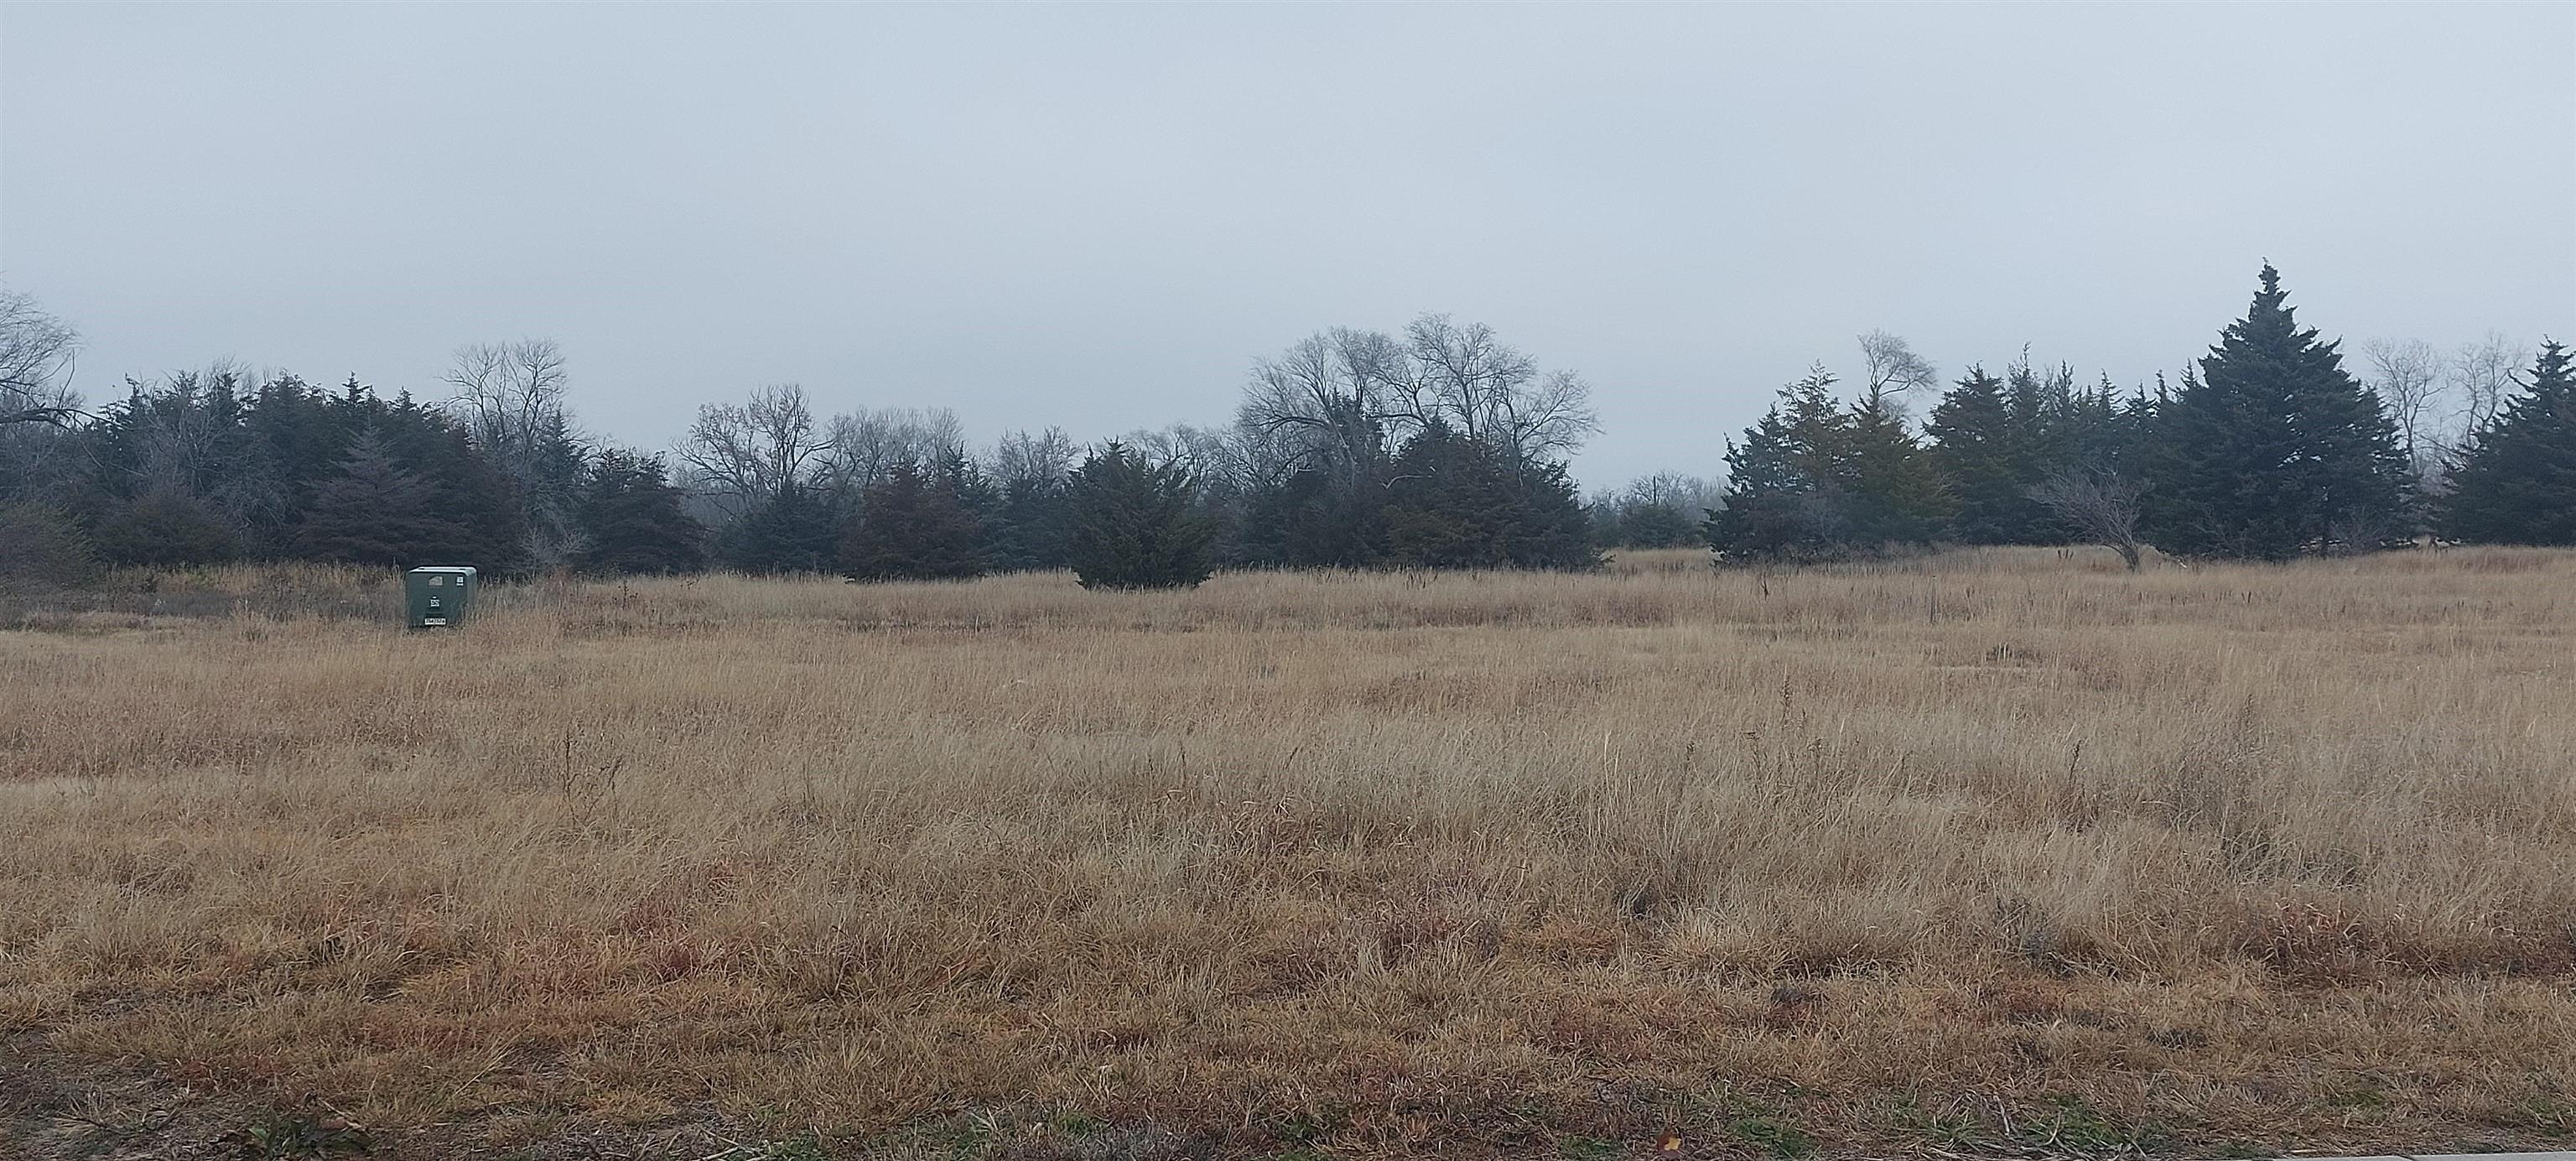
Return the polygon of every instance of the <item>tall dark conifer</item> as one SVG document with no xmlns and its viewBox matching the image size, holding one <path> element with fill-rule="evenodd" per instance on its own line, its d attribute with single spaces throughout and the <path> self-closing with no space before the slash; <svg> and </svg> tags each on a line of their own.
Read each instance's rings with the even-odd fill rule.
<svg viewBox="0 0 2576 1161">
<path fill-rule="evenodd" d="M 839 550 L 840 572 L 853 579 L 867 581 L 910 579 L 969 579 L 985 572 L 980 522 L 968 502 L 969 481 L 953 471 L 905 461 L 862 489 L 857 517 L 845 532 Z"/>
<path fill-rule="evenodd" d="M 1931 453 L 1948 481 L 1957 504 L 1950 535 L 1970 545 L 2014 543 L 2026 534 L 2032 505 L 2011 409 L 2007 405 L 2003 381 L 1974 366 L 1945 394 L 1933 410 L 1925 429 L 1932 441 Z"/>
<path fill-rule="evenodd" d="M 2407 531 L 2407 468 L 2392 424 L 2373 395 L 2343 370 L 2336 345 L 2297 325 L 2275 270 L 2267 263 L 2248 314 L 2225 329 L 2220 342 L 2200 363 L 2200 374 L 2160 409 L 2155 439 L 2161 446 L 2148 515 L 2149 539 L 2169 553 L 2280 560 L 2305 553 L 2364 550 Z"/>
<path fill-rule="evenodd" d="M 2530 372 L 2526 391 L 2509 399 L 2486 425 L 2474 432 L 2449 477 L 2451 489 L 2443 504 L 2441 527 L 2447 537 L 2472 542 L 2576 546 L 2576 380 L 2567 346 L 2546 341 Z"/>
<path fill-rule="evenodd" d="M 1176 463 L 1152 464 L 1136 451 L 1114 441 L 1087 459 L 1072 475 L 1067 486 L 1068 558 L 1083 588 L 1111 590 L 1193 588 L 1214 571 L 1209 547 L 1218 529 L 1201 509 L 1196 487 L 1187 470 Z"/>
<path fill-rule="evenodd" d="M 836 567 L 842 520 L 823 488 L 790 480 L 771 496 L 726 529 L 723 558 L 730 567 L 749 573 L 781 573 L 832 572 Z"/>
<path fill-rule="evenodd" d="M 1065 483 L 1060 479 L 1028 477 L 1008 481 L 1000 488 L 1000 498 L 988 526 L 991 566 L 996 571 L 1032 571 L 1065 568 L 1067 557 L 1068 516 Z"/>
<path fill-rule="evenodd" d="M 623 449 L 603 449 L 591 463 L 571 516 L 582 546 L 571 561 L 587 572 L 610 574 L 661 574 L 693 572 L 705 567 L 705 529 L 684 511 L 682 493 L 668 482 L 661 458 Z"/>
<path fill-rule="evenodd" d="M 1822 557 L 1848 542 L 1837 475 L 1838 452 L 1848 438 L 1851 419 L 1832 395 L 1835 378 L 1819 364 L 1803 378 L 1782 388 L 1772 408 L 1727 449 L 1728 479 L 1720 507 L 1709 515 L 1704 530 L 1713 549 L 1727 559 Z"/>
<path fill-rule="evenodd" d="M 1723 559 L 1821 559 L 1929 541 L 1941 534 L 1951 499 L 1936 462 L 1915 438 L 1892 399 L 1877 393 L 1848 408 L 1833 396 L 1834 377 L 1820 366 L 1782 390 L 1775 405 L 1739 442 L 1729 441 L 1729 488 L 1704 527 L 1710 543 Z"/>
<path fill-rule="evenodd" d="M 352 564 L 399 568 L 430 564 L 478 564 L 474 561 L 452 559 L 465 531 L 433 507 L 433 483 L 398 461 L 380 435 L 369 429 L 355 435 L 334 476 L 319 487 L 295 542 L 300 554 L 313 558 Z"/>
<path fill-rule="evenodd" d="M 1435 420 L 1408 439 L 1391 464 L 1386 513 L 1387 563 L 1416 568 L 1494 568 L 1585 569 L 1600 563 L 1592 542 L 1590 519 L 1561 463 L 1520 463 L 1510 449 L 1460 433 Z"/>
</svg>

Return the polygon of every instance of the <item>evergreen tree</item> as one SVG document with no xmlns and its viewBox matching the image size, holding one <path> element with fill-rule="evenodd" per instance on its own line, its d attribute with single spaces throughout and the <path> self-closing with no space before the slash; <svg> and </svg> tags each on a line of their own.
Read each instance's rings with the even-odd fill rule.
<svg viewBox="0 0 2576 1161">
<path fill-rule="evenodd" d="M 338 473 L 317 490 L 311 508 L 299 532 L 297 547 L 308 558 L 354 564 L 406 568 L 420 565 L 470 563 L 448 557 L 464 537 L 462 529 L 433 509 L 431 483 L 399 463 L 373 430 L 359 434 L 340 463 Z"/>
<path fill-rule="evenodd" d="M 91 540 L 101 560 L 116 565 L 176 566 L 220 563 L 237 559 L 243 552 L 238 531 L 211 504 L 170 488 L 156 488 L 128 499 L 109 501 L 91 529 Z"/>
<path fill-rule="evenodd" d="M 813 485 L 789 481 L 773 496 L 730 525 L 725 535 L 725 559 L 732 568 L 751 573 L 827 573 L 837 568 L 840 531 L 843 521 L 826 494 Z"/>
<path fill-rule="evenodd" d="M 522 519 L 527 523 L 528 554 L 542 565 L 564 561 L 581 540 L 581 519 L 576 511 L 595 476 L 590 470 L 591 450 L 572 428 L 570 419 L 560 407 L 548 409 L 539 423 L 536 439 L 525 464 L 526 480 L 515 482 L 524 495 Z M 492 452 L 478 445 L 477 451 L 490 458 Z"/>
<path fill-rule="evenodd" d="M 2261 286 L 2245 318 L 2229 325 L 2193 379 L 2158 412 L 2158 469 L 2146 498 L 2149 539 L 2176 554 L 2264 559 L 2371 548 L 2407 529 L 2407 468 L 2392 424 L 2377 398 L 2342 369 L 2335 343 L 2321 342 L 2315 329 L 2298 327 L 2274 269 L 2267 262 L 2260 275 Z"/>
<path fill-rule="evenodd" d="M 1776 403 L 1740 442 L 1728 443 L 1729 482 L 1722 506 L 1703 525 L 1712 547 L 1726 559 L 1824 559 L 1901 544 L 1925 543 L 1940 533 L 1949 513 L 1950 499 L 1936 462 L 1915 438 L 1891 399 L 1881 392 L 1847 408 L 1833 397 L 1834 377 L 1820 366 L 1782 390 Z"/>
<path fill-rule="evenodd" d="M 72 587 L 88 583 L 97 576 L 98 562 L 93 544 L 69 514 L 34 502 L 0 504 L 0 591 L 18 585 L 48 588 Z"/>
<path fill-rule="evenodd" d="M 1255 488 L 1247 499 L 1241 547 L 1247 562 L 1266 567 L 1364 568 L 1380 563 L 1386 555 L 1388 489 L 1383 468 L 1366 468 L 1357 476 L 1323 467 L 1300 468 L 1279 481 Z"/>
<path fill-rule="evenodd" d="M 862 489 L 857 518 L 846 530 L 839 548 L 841 573 L 857 581 L 963 579 L 981 575 L 985 568 L 981 549 L 982 531 L 966 495 L 969 482 L 957 473 L 905 461 Z"/>
<path fill-rule="evenodd" d="M 370 422 L 383 425 L 400 461 L 415 467 L 429 485 L 433 508 L 456 527 L 455 539 L 444 552 L 452 561 L 472 565 L 488 573 L 508 573 L 528 560 L 526 514 L 515 480 L 470 440 L 463 427 L 437 411 L 411 404 L 406 396 L 401 406 L 387 407 L 379 403 Z"/>
<path fill-rule="evenodd" d="M 1819 364 L 1803 378 L 1782 388 L 1776 402 L 1739 442 L 1728 441 L 1728 484 L 1719 508 L 1711 512 L 1703 528 L 1714 550 L 1724 559 L 1827 557 L 1850 542 L 1842 508 L 1836 455 L 1846 440 L 1851 420 L 1831 394 L 1836 379 Z"/>
<path fill-rule="evenodd" d="M 1068 516 L 1066 483 L 1055 479 L 1026 477 L 1010 481 L 1001 488 L 999 501 L 990 525 L 990 562 L 994 571 L 1039 571 L 1067 567 Z"/>
<path fill-rule="evenodd" d="M 344 444 L 320 431 L 319 405 L 300 378 L 283 374 L 264 383 L 248 403 L 244 425 L 252 455 L 256 456 L 269 504 L 257 526 L 264 542 L 275 547 L 289 548 L 320 484 L 328 478 Z"/>
<path fill-rule="evenodd" d="M 1932 454 L 1947 481 L 1957 504 L 1949 534 L 1967 544 L 2003 544 L 2023 542 L 2035 521 L 2035 502 L 2029 498 L 2027 444 L 2006 398 L 2004 381 L 1991 376 L 1981 367 L 1972 367 L 1934 407 L 1926 430 L 1932 441 Z"/>
<path fill-rule="evenodd" d="M 1459 433 L 1435 419 L 1409 438 L 1392 463 L 1386 519 L 1387 562 L 1412 568 L 1591 568 L 1600 562 L 1592 543 L 1590 521 L 1561 463 L 1521 464 L 1510 448 Z"/>
<path fill-rule="evenodd" d="M 705 567 L 705 529 L 683 510 L 684 495 L 668 482 L 661 458 L 614 447 L 600 452 L 589 468 L 573 515 L 582 545 L 572 559 L 584 571 L 608 574 L 663 574 L 693 572 Z"/>
<path fill-rule="evenodd" d="M 1645 548 L 1655 549 L 1684 547 L 1698 540 L 1704 514 L 1694 514 L 1670 503 L 1650 502 L 1629 502 L 1616 505 L 1607 529 L 1596 528 L 1596 538 L 1607 547 Z"/>
<path fill-rule="evenodd" d="M 1075 470 L 1067 487 L 1069 560 L 1084 588 L 1121 590 L 1195 587 L 1213 573 L 1208 547 L 1216 530 L 1213 522 L 1200 510 L 1190 474 L 1177 463 L 1154 466 L 1127 446 L 1114 441 Z"/>
<path fill-rule="evenodd" d="M 2451 490 L 2443 506 L 2441 528 L 2446 537 L 2472 542 L 2563 546 L 2576 545 L 2576 375 L 2571 375 L 2569 348 L 2555 341 L 2545 341 L 2530 373 L 2525 392 L 2509 399 L 2484 425 L 2471 433 L 2467 446 L 2450 472 Z"/>
<path fill-rule="evenodd" d="M 1245 499 L 1239 549 L 1246 562 L 1257 566 L 1359 568 L 1381 564 L 1387 556 L 1389 485 L 1392 471 L 1385 427 L 1356 396 L 1326 400 L 1319 404 L 1320 417 L 1295 452 L 1296 469 L 1254 487 Z"/>
<path fill-rule="evenodd" d="M 1953 505 L 1937 465 L 1908 428 L 1902 412 L 1883 396 L 1871 395 L 1855 406 L 1834 466 L 1846 511 L 1844 520 L 1853 543 L 1865 547 L 1896 544 L 1927 545 L 1945 530 Z"/>
</svg>

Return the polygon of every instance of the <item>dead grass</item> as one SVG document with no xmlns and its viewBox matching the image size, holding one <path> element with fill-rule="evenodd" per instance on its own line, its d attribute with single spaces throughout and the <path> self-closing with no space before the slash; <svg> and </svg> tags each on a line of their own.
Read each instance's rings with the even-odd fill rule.
<svg viewBox="0 0 2576 1161">
<path fill-rule="evenodd" d="M 27 612 L 0 653 L 0 1031 L 61 1061 L 130 1066 L 205 1090 L 333 1101 L 389 1142 L 522 1146 L 582 1127 L 720 1119 L 834 1146 L 1082 1157 L 1223 1149 L 1380 1157 L 1651 1147 L 1669 1130 L 1695 1152 L 1792 1155 L 1805 1148 L 2093 1153 L 2549 1143 L 2576 1126 L 2576 555 L 2493 551 L 2123 575 L 2107 557 L 1981 552 L 1873 568 L 1718 574 L 1689 554 L 1646 555 L 1594 576 L 1227 575 L 1188 595 L 1086 594 L 1058 575 L 880 587 L 738 579 L 501 587 L 465 633 L 405 636 L 350 579 L 282 616 L 257 611 L 263 571 L 209 574 L 195 584 L 235 599 L 215 614 Z"/>
</svg>

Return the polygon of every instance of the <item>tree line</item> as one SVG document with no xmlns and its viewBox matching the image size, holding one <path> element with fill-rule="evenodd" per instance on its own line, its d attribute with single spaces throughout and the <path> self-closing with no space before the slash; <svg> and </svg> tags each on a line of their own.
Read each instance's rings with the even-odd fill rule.
<svg viewBox="0 0 2576 1161">
<path fill-rule="evenodd" d="M 91 411 L 67 383 L 78 333 L 20 293 L 0 297 L 0 570 L 76 575 L 99 564 L 179 567 L 243 559 L 307 559 L 368 565 L 467 564 L 494 571 L 838 573 L 858 580 L 963 578 L 1004 571 L 1065 568 L 1104 588 L 1195 584 L 1216 568 L 1590 568 L 1607 548 L 1707 545 L 1721 562 L 1830 560 L 1940 544 L 2108 544 L 2135 565 L 2149 546 L 2177 556 L 2269 559 L 2371 550 L 2427 535 L 2503 543 L 2576 544 L 2576 415 L 2565 348 L 2551 342 L 2529 360 L 2494 338 L 2447 360 L 2422 343 L 2367 344 L 2368 381 L 2349 372 L 2337 345 L 2300 326 L 2268 264 L 2250 308 L 2180 380 L 2121 390 L 2021 356 L 1997 373 L 1976 365 L 1948 384 L 1899 337 L 1872 332 L 1851 391 L 1821 364 L 1784 388 L 1761 420 L 1724 446 L 1724 484 L 1662 472 L 1585 500 L 1566 462 L 1600 427 L 1581 376 L 1546 368 L 1484 326 L 1426 314 L 1397 332 L 1328 329 L 1255 363 L 1230 424 L 1142 431 L 1086 447 L 1058 428 L 1010 432 L 977 449 L 946 410 L 894 408 L 821 416 L 794 383 L 703 406 L 670 455 L 618 446 L 582 431 L 567 406 L 568 360 L 544 339 L 461 347 L 434 402 L 348 380 L 330 389 L 228 363 L 125 384 L 125 397 Z M 2457 425 L 2443 423 L 2446 398 L 2463 404 Z"/>
<path fill-rule="evenodd" d="M 2466 408 L 2455 436 L 2436 423 L 2443 361 L 2424 343 L 2371 343 L 2369 383 L 2346 370 L 2338 344 L 2299 324 L 2274 269 L 2265 264 L 2251 306 L 2179 380 L 2121 392 L 2106 380 L 2080 385 L 2070 367 L 2036 368 L 2023 356 L 1999 377 L 1976 365 L 1941 392 L 1920 426 L 1908 420 L 1907 395 L 1933 388 L 1931 368 L 1889 335 L 1864 337 L 1868 377 L 1847 400 L 1822 366 L 1784 388 L 1764 418 L 1727 446 L 1728 483 L 1702 530 L 1722 560 L 1833 559 L 1932 544 L 2107 544 L 2135 568 L 2148 547 L 2179 557 L 2278 560 L 2304 555 L 2355 553 L 2417 542 L 2422 536 L 2510 544 L 2576 544 L 2576 413 L 2565 347 L 2549 341 L 2522 372 L 2501 339 L 2469 346 L 2448 369 Z"/>
</svg>

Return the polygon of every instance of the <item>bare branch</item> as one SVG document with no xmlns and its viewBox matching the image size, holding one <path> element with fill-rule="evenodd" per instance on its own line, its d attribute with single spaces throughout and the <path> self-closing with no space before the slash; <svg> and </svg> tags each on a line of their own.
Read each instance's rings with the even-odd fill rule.
<svg viewBox="0 0 2576 1161">
<path fill-rule="evenodd" d="M 2145 545 L 2138 534 L 2142 498 L 2148 485 L 2110 470 L 2072 467 L 2058 471 L 2028 491 L 2029 496 L 2090 542 L 2113 548 L 2130 571 L 2138 571 Z"/>
<path fill-rule="evenodd" d="M 2416 339 L 2394 340 L 2382 338 L 2366 341 L 2360 349 L 2369 367 L 2369 386 L 2376 392 L 2398 428 L 2404 453 L 2420 473 L 2426 470 L 2432 453 L 2431 432 L 2425 429 L 2432 419 L 2432 408 L 2443 392 L 2444 358 L 2431 344 Z"/>
<path fill-rule="evenodd" d="M 1858 337 L 1865 364 L 1864 405 L 1876 409 L 1898 406 L 1893 400 L 1910 392 L 1939 389 L 1938 371 L 1930 362 L 1914 352 L 1902 337 L 1880 330 L 1874 330 Z"/>
<path fill-rule="evenodd" d="M 2459 418 L 2465 432 L 2474 432 L 2490 423 L 2516 386 L 2515 371 L 2530 360 L 2530 351 L 2499 332 L 2490 331 L 2475 342 L 2464 344 L 2455 353 L 2448 369 L 2448 384 L 2462 399 Z"/>
<path fill-rule="evenodd" d="M 32 295 L 16 291 L 0 291 L 0 424 L 38 423 L 64 426 L 88 415 L 70 386 L 79 343 L 78 330 L 43 310 Z"/>
<path fill-rule="evenodd" d="M 808 463 L 833 445 L 830 439 L 817 435 L 811 410 L 800 384 L 786 383 L 760 388 L 743 404 L 703 404 L 677 454 L 706 494 L 738 513 L 770 499 L 789 486 L 808 483 Z"/>
</svg>

